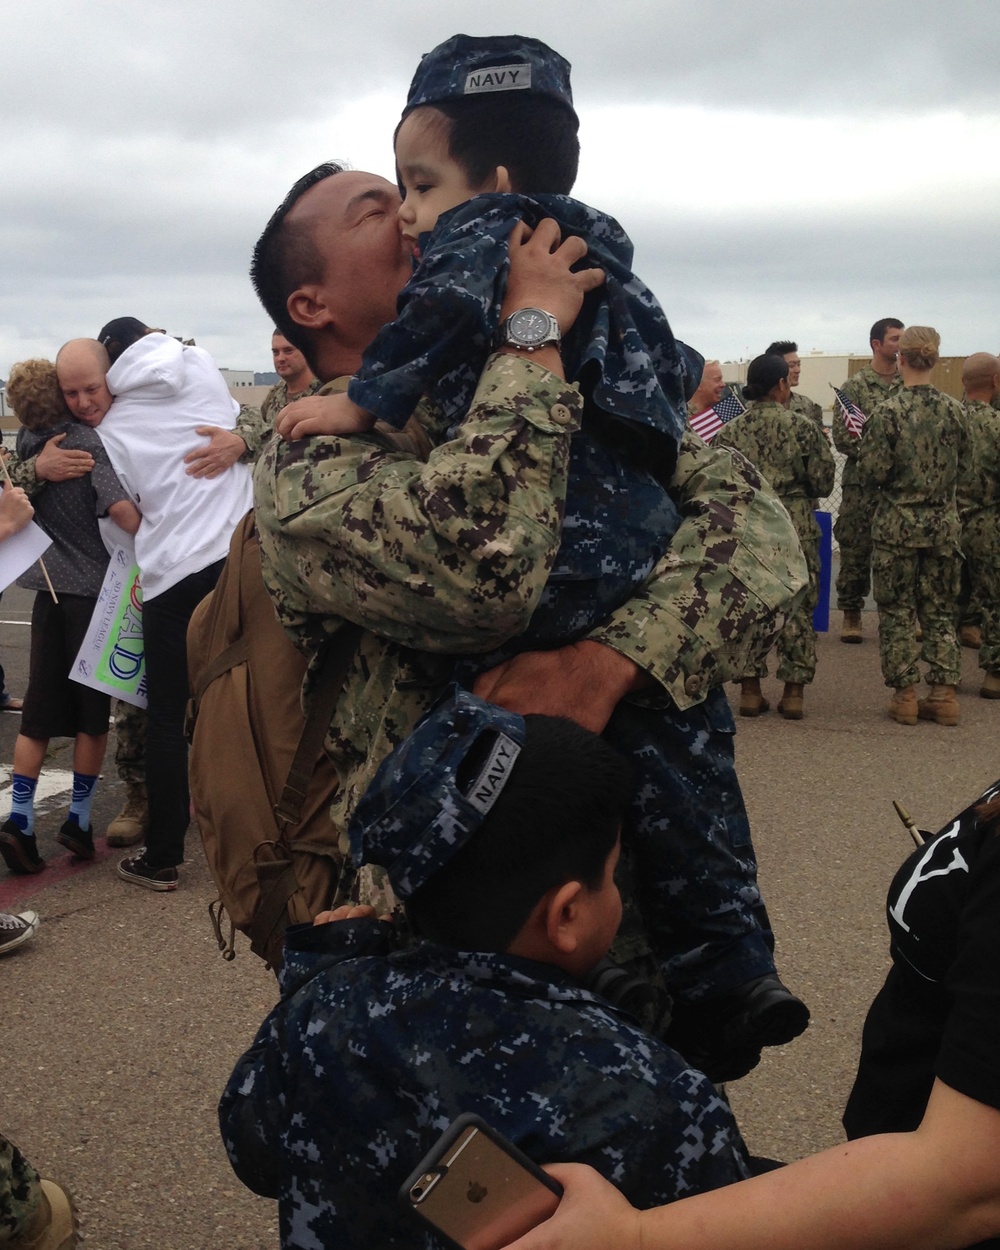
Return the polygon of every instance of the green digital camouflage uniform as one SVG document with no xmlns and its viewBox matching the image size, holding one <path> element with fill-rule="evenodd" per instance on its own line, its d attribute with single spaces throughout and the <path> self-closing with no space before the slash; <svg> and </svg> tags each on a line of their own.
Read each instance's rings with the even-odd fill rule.
<svg viewBox="0 0 1000 1250">
<path fill-rule="evenodd" d="M 272 432 L 272 427 L 263 418 L 263 409 L 241 404 L 239 413 L 232 431 L 241 437 L 246 445 L 246 449 L 239 458 L 241 463 L 254 464 L 263 445 Z"/>
<path fill-rule="evenodd" d="M 265 398 L 261 406 L 261 417 L 269 431 L 273 430 L 276 419 L 281 410 L 290 402 L 287 383 L 283 380 L 274 385 Z M 297 400 L 314 394 L 321 389 L 322 383 L 314 377 L 306 388 L 296 393 L 293 398 Z"/>
<path fill-rule="evenodd" d="M 0 1246 L 6 1245 L 22 1234 L 29 1224 L 39 1204 L 42 1194 L 39 1175 L 16 1147 L 0 1134 Z"/>
<path fill-rule="evenodd" d="M 368 628 L 345 684 L 326 745 L 342 780 L 331 814 L 340 831 L 382 758 L 407 735 L 448 683 L 455 655 L 484 653 L 524 629 L 546 581 L 559 542 L 568 450 L 564 435 L 579 422 L 582 401 L 577 390 L 528 360 L 501 355 L 491 358 L 458 439 L 434 449 L 426 465 L 379 440 L 318 438 L 267 447 L 255 470 L 255 498 L 265 577 L 280 619 L 302 650 L 312 658 L 345 617 Z M 747 665 L 761 631 L 770 628 L 805 582 L 800 553 L 787 549 L 787 515 L 728 452 L 718 452 L 687 436 L 671 484 L 687 515 L 645 589 L 587 636 L 624 654 L 659 682 L 658 698 L 688 709 Z M 432 442 L 444 436 L 439 416 L 423 404 L 417 413 Z M 340 527 L 336 546 L 329 541 L 332 526 Z"/>
<path fill-rule="evenodd" d="M 240 458 L 242 462 L 250 464 L 255 463 L 264 444 L 273 432 L 276 418 L 289 401 L 287 383 L 281 380 L 270 389 L 259 409 L 242 406 L 234 430 L 246 442 L 247 450 Z M 315 394 L 321 389 L 321 384 L 315 377 L 304 390 L 296 394 L 294 398 L 298 399 Z"/>
<path fill-rule="evenodd" d="M 820 405 L 803 394 L 792 392 L 788 406 L 789 410 L 808 418 L 818 425 L 821 430 L 825 430 L 823 419 L 823 410 Z"/>
<path fill-rule="evenodd" d="M 839 413 L 835 411 L 832 426 L 834 447 L 847 458 L 842 471 L 842 500 L 833 532 L 840 548 L 840 565 L 836 585 L 838 610 L 846 611 L 861 611 L 870 588 L 872 548 L 871 527 L 873 500 L 860 483 L 857 464 L 861 440 L 850 433 Z M 889 381 L 881 378 L 868 363 L 839 389 L 868 417 L 885 400 L 898 392 L 903 383 L 898 373 Z"/>
<path fill-rule="evenodd" d="M 811 616 L 818 600 L 820 531 L 814 515 L 814 500 L 827 496 L 834 484 L 835 462 L 825 434 L 811 417 L 775 402 L 766 400 L 753 402 L 747 412 L 725 425 L 714 440 L 714 446 L 731 448 L 743 454 L 766 479 L 790 515 L 805 556 L 809 578 L 807 594 L 790 616 L 776 642 L 780 659 L 777 675 L 784 682 L 810 683 L 816 670 L 816 635 Z M 767 672 L 766 653 L 736 676 L 743 678 L 766 676 Z"/>
<path fill-rule="evenodd" d="M 960 467 L 957 492 L 962 531 L 961 545 L 971 578 L 973 601 L 980 607 L 983 642 L 978 655 L 980 667 L 987 673 L 1000 676 L 1000 413 L 986 402 L 968 401 L 964 406 L 967 447 Z"/>
<path fill-rule="evenodd" d="M 927 383 L 904 388 L 877 408 L 865 424 L 858 463 L 862 487 L 874 493 L 872 574 L 874 593 L 879 612 L 880 657 L 885 685 L 899 689 L 919 682 L 918 657 L 929 665 L 927 679 L 931 684 L 956 685 L 960 678 L 960 653 L 954 626 L 960 562 L 960 526 L 956 502 L 957 470 L 967 451 L 962 405 Z M 922 647 L 917 645 L 915 632 L 918 619 L 923 631 Z"/>
<path fill-rule="evenodd" d="M 44 486 L 45 482 L 37 478 L 35 471 L 35 464 L 37 457 L 33 457 L 26 461 L 22 461 L 15 451 L 10 451 L 5 462 L 12 485 L 23 489 L 29 497 Z"/>
</svg>

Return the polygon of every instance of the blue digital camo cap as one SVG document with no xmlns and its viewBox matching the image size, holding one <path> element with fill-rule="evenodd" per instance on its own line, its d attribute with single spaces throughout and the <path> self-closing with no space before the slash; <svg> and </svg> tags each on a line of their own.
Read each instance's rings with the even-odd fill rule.
<svg viewBox="0 0 1000 1250">
<path fill-rule="evenodd" d="M 526 91 L 555 98 L 574 112 L 570 79 L 570 63 L 541 41 L 518 35 L 507 36 L 475 37 L 459 34 L 449 39 L 422 57 L 411 84 L 403 115 L 422 105 L 430 105 L 444 100 L 497 92 Z"/>
<path fill-rule="evenodd" d="M 456 688 L 452 695 L 420 721 L 414 732 L 383 761 L 355 810 L 347 829 L 354 862 L 380 865 L 387 870 L 393 890 L 401 900 L 410 896 L 446 865 L 479 828 L 505 786 L 525 740 L 525 719 Z"/>
</svg>

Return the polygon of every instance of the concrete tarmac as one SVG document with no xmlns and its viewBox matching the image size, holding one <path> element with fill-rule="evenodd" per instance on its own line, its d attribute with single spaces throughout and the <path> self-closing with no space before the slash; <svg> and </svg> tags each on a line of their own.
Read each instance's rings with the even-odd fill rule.
<svg viewBox="0 0 1000 1250">
<path fill-rule="evenodd" d="M 230 1069 L 276 998 L 275 980 L 241 940 L 235 962 L 224 963 L 210 930 L 206 905 L 215 896 L 195 829 L 177 892 L 159 895 L 124 883 L 114 873 L 119 856 L 101 841 L 96 863 L 76 865 L 54 840 L 69 802 L 65 792 L 41 803 L 37 826 L 47 871 L 31 879 L 0 876 L 0 910 L 34 907 L 43 916 L 38 938 L 0 960 L 4 1031 L 0 1130 L 17 1142 L 39 1169 L 73 1189 L 82 1212 L 87 1246 L 97 1250 L 272 1250 L 278 1246 L 275 1204 L 248 1193 L 231 1172 L 219 1139 L 215 1108 Z M 890 877 L 913 845 L 890 805 L 898 797 L 923 828 L 936 829 L 1000 775 L 997 747 L 1000 704 L 980 699 L 975 652 L 964 651 L 959 727 L 891 723 L 878 665 L 875 615 L 865 612 L 865 644 L 847 647 L 833 635 L 821 636 L 818 680 L 807 691 L 805 720 L 786 723 L 774 710 L 758 720 L 738 720 L 737 758 L 758 851 L 761 882 L 776 934 L 780 974 L 811 1006 L 814 1019 L 805 1035 L 787 1047 L 768 1051 L 760 1067 L 728 1091 L 753 1153 L 790 1160 L 841 1141 L 839 1116 L 850 1087 L 864 1014 L 888 967 L 883 897 Z M 23 694 L 27 671 L 29 596 L 15 588 L 0 603 L 0 654 L 12 693 Z M 124 797 L 114 770 L 112 741 L 94 808 L 94 828 L 103 831 Z M 0 761 L 10 764 L 19 717 L 0 715 Z M 46 770 L 71 769 L 70 743 L 56 742 Z M 775 706 L 781 687 L 768 678 L 764 685 Z M 8 795 L 0 793 L 0 819 L 9 811 Z"/>
</svg>

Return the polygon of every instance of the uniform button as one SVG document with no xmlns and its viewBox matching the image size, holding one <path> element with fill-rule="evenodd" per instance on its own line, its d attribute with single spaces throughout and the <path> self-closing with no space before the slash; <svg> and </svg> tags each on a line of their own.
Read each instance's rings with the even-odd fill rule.
<svg viewBox="0 0 1000 1250">
<path fill-rule="evenodd" d="M 702 677 L 697 674 L 693 674 L 686 679 L 684 688 L 686 693 L 690 696 L 695 696 L 701 691 L 703 683 Z"/>
<path fill-rule="evenodd" d="M 559 425 L 565 426 L 571 423 L 573 419 L 573 415 L 569 407 L 560 403 L 553 405 L 550 411 L 550 416 L 552 421 Z"/>
</svg>

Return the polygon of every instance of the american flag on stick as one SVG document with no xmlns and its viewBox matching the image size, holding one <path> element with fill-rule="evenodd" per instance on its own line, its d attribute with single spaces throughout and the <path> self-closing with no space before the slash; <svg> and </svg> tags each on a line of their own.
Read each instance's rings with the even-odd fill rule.
<svg viewBox="0 0 1000 1250">
<path fill-rule="evenodd" d="M 860 438 L 863 426 L 866 420 L 866 416 L 839 388 L 832 386 L 835 396 L 838 409 L 850 435 L 855 438 Z"/>
<path fill-rule="evenodd" d="M 715 405 L 689 418 L 690 427 L 706 443 L 710 442 L 721 427 L 747 410 L 735 393 L 728 390 Z"/>
</svg>

